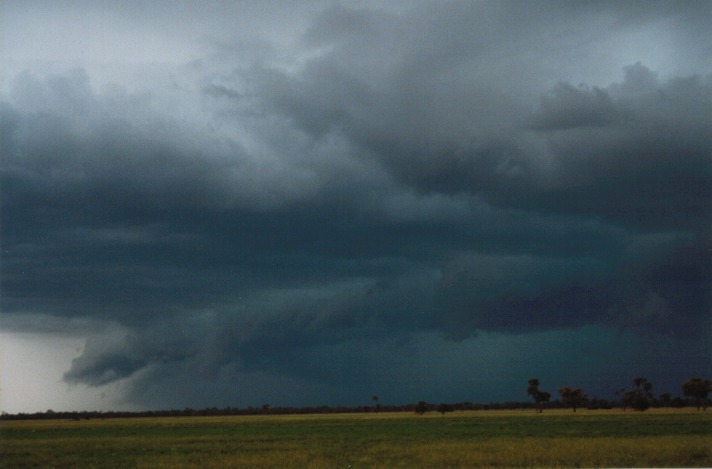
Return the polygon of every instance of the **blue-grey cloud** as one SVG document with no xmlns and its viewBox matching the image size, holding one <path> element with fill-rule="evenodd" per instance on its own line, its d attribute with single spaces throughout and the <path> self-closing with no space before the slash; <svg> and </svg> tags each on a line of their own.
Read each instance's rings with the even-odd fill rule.
<svg viewBox="0 0 712 469">
<path fill-rule="evenodd" d="M 709 370 L 711 292 L 709 216 L 712 211 L 712 83 L 695 61 L 706 52 L 692 40 L 706 33 L 681 31 L 679 25 L 699 23 L 694 2 L 680 8 L 545 3 L 535 16 L 512 3 L 449 2 L 443 5 L 426 3 L 390 9 L 330 7 L 307 19 L 286 60 L 274 44 L 224 36 L 201 59 L 171 70 L 159 86 L 147 79 L 144 88 L 96 87 L 88 70 L 45 75 L 25 71 L 12 79 L 0 108 L 2 269 L 2 309 L 4 317 L 51 317 L 52 325 L 84 319 L 106 324 L 108 332 L 95 332 L 65 375 L 66 382 L 99 386 L 114 382 L 130 383 L 127 398 L 141 405 L 230 404 L 231 398 L 254 405 L 261 394 L 293 404 L 351 403 L 380 385 L 405 399 L 438 393 L 467 401 L 466 392 L 447 390 L 474 385 L 483 399 L 498 398 L 484 390 L 487 380 L 501 381 L 502 389 L 540 369 L 554 380 L 567 360 L 554 357 L 555 340 L 584 344 L 581 353 L 599 354 L 582 368 L 615 379 L 628 371 L 604 371 L 611 357 L 593 342 L 608 336 L 626 368 L 641 356 L 658 356 L 651 336 L 695 359 L 660 378 L 672 383 L 678 371 Z M 661 72 L 637 60 L 624 63 L 606 82 L 580 80 L 597 72 L 595 59 L 568 70 L 579 54 L 589 58 L 605 24 L 614 32 L 648 31 L 653 19 L 665 19 L 680 44 L 691 46 L 689 63 Z M 535 344 L 543 349 L 499 377 L 467 378 L 445 364 L 464 353 L 479 353 L 473 367 Z M 26 331 L 28 322 L 19 319 L 5 322 Z M 571 36 L 570 22 L 581 25 L 580 36 Z M 434 348 L 431 368 L 424 347 Z"/>
</svg>

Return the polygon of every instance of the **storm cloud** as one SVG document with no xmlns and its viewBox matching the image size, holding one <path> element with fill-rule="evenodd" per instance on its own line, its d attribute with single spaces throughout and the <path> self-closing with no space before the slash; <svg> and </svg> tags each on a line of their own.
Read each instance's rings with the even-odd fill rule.
<svg viewBox="0 0 712 469">
<path fill-rule="evenodd" d="M 22 69 L 9 79 L 1 105 L 2 327 L 12 331 L 39 330 L 34 322 L 50 321 L 58 332 L 70 333 L 77 320 L 99 321 L 106 328 L 87 331 L 87 343 L 64 376 L 67 383 L 97 387 L 125 382 L 125 399 L 138 406 L 254 405 L 266 400 L 282 405 L 353 404 L 377 392 L 394 401 L 523 399 L 516 387 L 533 373 L 561 386 L 576 378 L 601 395 L 628 383 L 612 382 L 645 373 L 666 385 L 712 370 L 709 344 L 712 338 L 712 76 L 709 69 L 710 11 L 705 2 L 676 4 L 558 3 L 465 2 L 343 5 L 313 2 L 282 33 L 268 17 L 256 16 L 259 33 L 204 30 L 198 58 L 137 74 L 133 82 L 100 84 L 90 64 L 56 72 Z M 669 54 L 661 58 L 640 45 L 656 31 Z M 579 372 L 570 370 L 581 355 L 589 357 Z M 612 353 L 622 369 L 609 369 Z M 205 21 L 219 21 L 207 7 Z M 228 15 L 241 16 L 239 4 Z"/>
</svg>

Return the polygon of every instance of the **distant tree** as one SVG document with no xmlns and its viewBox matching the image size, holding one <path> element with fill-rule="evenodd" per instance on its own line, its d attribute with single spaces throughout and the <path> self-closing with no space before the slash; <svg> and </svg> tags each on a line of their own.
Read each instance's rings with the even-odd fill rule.
<svg viewBox="0 0 712 469">
<path fill-rule="evenodd" d="M 542 391 L 539 395 L 540 402 L 541 402 L 545 403 L 550 401 L 551 395 L 549 392 Z M 540 407 L 539 411 L 540 413 L 544 410 Z"/>
<path fill-rule="evenodd" d="M 699 377 L 694 377 L 682 384 L 681 388 L 685 396 L 694 398 L 696 402 L 697 410 L 706 410 L 708 406 L 709 402 L 707 397 L 710 392 L 712 392 L 712 382 L 707 379 L 703 379 Z"/>
<path fill-rule="evenodd" d="M 659 398 L 663 403 L 666 408 L 669 407 L 672 398 L 672 394 L 668 392 L 664 392 L 666 393 L 660 393 Z"/>
<path fill-rule="evenodd" d="M 540 392 L 539 387 L 540 383 L 538 379 L 534 378 L 528 381 L 527 395 L 528 394 L 534 399 L 537 413 L 542 413 L 543 411 L 541 404 L 543 402 L 548 402 L 551 396 L 550 393 L 541 391 Z"/>
<path fill-rule="evenodd" d="M 620 397 L 621 408 L 624 412 L 625 411 L 627 406 L 627 403 L 624 397 L 625 393 L 625 388 L 621 388 L 617 390 L 616 390 L 614 394 L 618 397 Z"/>
<path fill-rule="evenodd" d="M 561 397 L 561 401 L 564 406 L 568 407 L 572 407 L 574 413 L 578 407 L 585 405 L 588 401 L 588 397 L 581 388 L 572 388 L 567 386 L 559 389 L 559 393 Z"/>
<path fill-rule="evenodd" d="M 641 411 L 645 411 L 650 407 L 651 401 L 653 398 L 652 389 L 653 385 L 645 378 L 640 377 L 633 380 L 635 388 L 629 391 L 625 391 L 623 394 L 622 405 L 624 410 L 628 407 Z"/>
<path fill-rule="evenodd" d="M 590 398 L 587 404 L 587 408 L 592 409 L 609 409 L 613 408 L 613 404 L 609 401 L 605 399 L 593 397 L 594 398 Z"/>
<path fill-rule="evenodd" d="M 536 400 L 534 401 L 537 402 L 537 395 L 539 394 L 539 390 L 538 388 L 540 384 L 539 380 L 535 378 L 531 378 L 528 382 L 527 394 Z"/>
<path fill-rule="evenodd" d="M 379 410 L 379 402 L 378 404 L 379 399 L 378 395 L 373 395 L 371 399 L 375 404 L 375 411 L 378 412 Z"/>
<path fill-rule="evenodd" d="M 417 405 L 416 404 L 415 412 L 420 415 L 422 415 L 427 412 L 429 411 L 429 405 L 424 401 L 419 401 Z"/>
<path fill-rule="evenodd" d="M 437 410 L 439 412 L 443 415 L 447 412 L 454 412 L 455 408 L 455 406 L 451 404 L 443 403 L 442 403 L 438 405 Z"/>
</svg>

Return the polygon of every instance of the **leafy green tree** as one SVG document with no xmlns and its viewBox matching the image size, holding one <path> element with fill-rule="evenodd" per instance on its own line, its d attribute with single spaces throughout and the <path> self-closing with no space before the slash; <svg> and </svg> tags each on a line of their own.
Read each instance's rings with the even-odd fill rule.
<svg viewBox="0 0 712 469">
<path fill-rule="evenodd" d="M 559 389 L 559 393 L 561 397 L 562 404 L 568 407 L 572 407 L 574 413 L 578 407 L 585 405 L 588 401 L 588 397 L 581 388 L 573 388 L 566 386 Z"/>
<path fill-rule="evenodd" d="M 532 378 L 528 382 L 527 394 L 533 398 L 535 402 L 536 408 L 536 413 L 542 413 L 543 411 L 541 404 L 543 402 L 548 402 L 551 396 L 549 392 L 540 391 L 539 389 L 540 381 L 536 378 Z"/>
<path fill-rule="evenodd" d="M 694 377 L 682 384 L 681 388 L 685 396 L 694 398 L 697 406 L 697 410 L 706 410 L 708 406 L 709 402 L 707 397 L 710 392 L 712 392 L 712 382 L 707 379 L 703 379 L 699 377 Z"/>
</svg>

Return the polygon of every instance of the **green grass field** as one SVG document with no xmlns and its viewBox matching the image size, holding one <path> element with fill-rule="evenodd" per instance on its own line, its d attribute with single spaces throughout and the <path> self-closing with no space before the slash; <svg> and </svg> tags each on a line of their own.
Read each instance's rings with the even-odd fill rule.
<svg viewBox="0 0 712 469">
<path fill-rule="evenodd" d="M 327 415 L 146 418 L 69 421 L 64 420 L 6 421 L 0 423 L 0 466 L 11 468 L 36 467 L 106 468 L 249 467 L 540 467 L 712 467 L 712 412 L 654 409 L 644 413 L 613 411 L 546 411 L 539 416 L 532 411 L 480 411 L 419 415 L 402 413 Z"/>
</svg>

